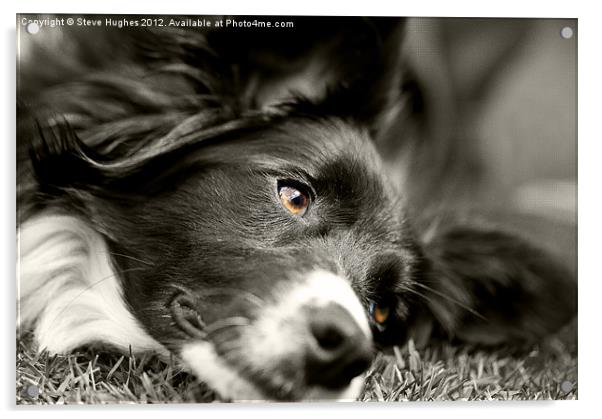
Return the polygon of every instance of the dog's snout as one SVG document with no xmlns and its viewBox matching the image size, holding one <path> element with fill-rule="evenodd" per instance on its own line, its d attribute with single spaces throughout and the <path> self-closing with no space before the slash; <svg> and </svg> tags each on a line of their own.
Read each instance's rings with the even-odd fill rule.
<svg viewBox="0 0 602 419">
<path fill-rule="evenodd" d="M 307 384 L 322 386 L 331 389 L 339 389 L 348 385 L 352 379 L 367 369 L 372 359 L 372 345 L 370 340 L 347 310 L 341 306 L 333 303 L 323 307 L 311 308 L 308 315 L 308 325 L 311 338 L 307 348 L 306 369 Z"/>
</svg>

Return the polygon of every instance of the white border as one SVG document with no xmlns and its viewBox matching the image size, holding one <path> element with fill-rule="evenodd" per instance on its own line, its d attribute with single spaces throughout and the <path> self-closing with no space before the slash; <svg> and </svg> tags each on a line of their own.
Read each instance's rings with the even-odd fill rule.
<svg viewBox="0 0 602 419">
<path fill-rule="evenodd" d="M 4 314 L 2 323 L 4 343 L 1 348 L 4 374 L 1 380 L 2 407 L 6 414 L 53 418 L 85 414 L 89 419 L 105 417 L 107 413 L 142 413 L 145 418 L 159 418 L 175 410 L 179 416 L 212 416 L 216 414 L 229 416 L 302 418 L 321 413 L 346 415 L 351 418 L 416 416 L 421 418 L 462 417 L 496 418 L 500 417 L 532 415 L 548 418 L 563 418 L 580 416 L 590 410 L 599 410 L 602 343 L 600 337 L 601 277 L 599 272 L 600 246 L 602 209 L 599 201 L 602 163 L 601 98 L 600 79 L 602 75 L 600 62 L 602 15 L 596 13 L 595 2 L 502 0 L 496 3 L 480 1 L 435 1 L 419 0 L 398 2 L 370 0 L 358 3 L 343 1 L 303 0 L 294 3 L 281 1 L 203 1 L 169 0 L 161 2 L 110 0 L 98 1 L 62 0 L 52 3 L 47 0 L 21 0 L 12 4 L 2 3 L 4 54 L 1 67 L 4 97 L 1 102 L 4 133 L 1 165 L 3 198 L 0 206 L 2 225 L 2 251 Z M 564 17 L 579 18 L 579 223 L 579 332 L 579 402 L 427 403 L 328 405 L 233 405 L 147 406 L 47 408 L 14 408 L 14 321 L 15 294 L 14 277 L 15 243 L 14 223 L 15 135 L 15 16 L 17 12 L 57 12 L 88 13 L 281 14 L 444 16 L 538 17 Z"/>
</svg>

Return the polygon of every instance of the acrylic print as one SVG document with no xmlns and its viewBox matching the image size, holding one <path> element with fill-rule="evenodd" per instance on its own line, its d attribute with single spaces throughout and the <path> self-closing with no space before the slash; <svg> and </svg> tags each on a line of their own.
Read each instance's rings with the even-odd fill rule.
<svg viewBox="0 0 602 419">
<path fill-rule="evenodd" d="M 18 219 L 16 404 L 43 404 L 362 401 L 577 399 L 576 49 L 578 29 L 576 19 L 488 19 L 365 17 L 62 15 L 17 15 L 17 211 Z"/>
</svg>

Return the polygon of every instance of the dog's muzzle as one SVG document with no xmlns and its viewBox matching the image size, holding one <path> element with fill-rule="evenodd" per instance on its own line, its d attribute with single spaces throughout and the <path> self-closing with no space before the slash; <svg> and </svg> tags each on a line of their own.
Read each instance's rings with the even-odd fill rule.
<svg viewBox="0 0 602 419">
<path fill-rule="evenodd" d="M 315 270 L 290 283 L 273 290 L 273 297 L 257 309 L 256 314 L 250 324 L 235 328 L 234 338 L 226 340 L 212 339 L 210 334 L 204 337 L 202 332 L 194 336 L 203 326 L 190 308 L 195 303 L 184 297 L 176 302 L 179 309 L 173 312 L 179 326 L 190 336 L 191 340 L 183 345 L 181 356 L 201 380 L 205 381 L 224 397 L 236 400 L 298 400 L 303 399 L 326 400 L 338 399 L 353 400 L 358 396 L 361 389 L 361 380 L 359 376 L 370 366 L 373 355 L 372 335 L 365 310 L 348 281 L 339 275 L 323 270 Z"/>
<path fill-rule="evenodd" d="M 372 355 L 372 345 L 369 339 L 346 309 L 336 303 L 332 303 L 322 307 L 306 307 L 307 326 L 309 330 L 309 340 L 306 350 L 306 384 L 310 386 L 317 385 L 328 389 L 337 390 L 347 387 L 353 378 L 364 372 L 371 363 Z"/>
</svg>

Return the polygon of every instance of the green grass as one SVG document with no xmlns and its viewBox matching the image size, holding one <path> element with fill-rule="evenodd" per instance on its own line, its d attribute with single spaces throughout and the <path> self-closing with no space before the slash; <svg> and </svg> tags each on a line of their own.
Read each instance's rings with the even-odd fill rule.
<svg viewBox="0 0 602 419">
<path fill-rule="evenodd" d="M 366 401 L 503 400 L 577 399 L 577 373 L 576 340 L 555 336 L 539 346 L 518 354 L 501 349 L 493 351 L 440 344 L 416 351 L 412 342 L 404 348 L 395 348 L 392 355 L 379 355 L 367 375 L 365 390 L 359 400 Z M 184 403 L 220 401 L 218 397 L 207 387 L 182 370 L 174 360 L 165 361 L 153 356 L 138 357 L 117 355 L 90 348 L 79 350 L 67 356 L 50 356 L 46 353 L 37 353 L 30 342 L 30 338 L 26 336 L 17 344 L 16 404 L 129 403 Z M 561 382 L 571 382 L 572 388 L 567 394 L 561 390 Z M 27 395 L 28 390 L 39 389 L 39 395 Z"/>
</svg>

